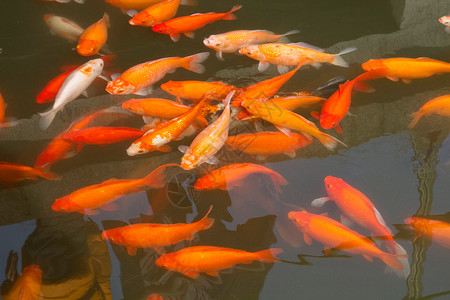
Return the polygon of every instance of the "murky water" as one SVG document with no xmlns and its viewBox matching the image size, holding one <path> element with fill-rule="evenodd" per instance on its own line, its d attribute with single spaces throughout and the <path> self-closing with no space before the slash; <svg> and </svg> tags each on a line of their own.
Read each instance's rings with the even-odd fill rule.
<svg viewBox="0 0 450 300">
<path fill-rule="evenodd" d="M 405 218 L 415 215 L 430 215 L 443 220 L 449 220 L 450 141 L 447 137 L 450 130 L 448 119 L 436 116 L 425 117 L 413 131 L 407 129 L 411 113 L 432 98 L 450 93 L 450 74 L 415 80 L 410 84 L 382 79 L 373 82 L 376 92 L 370 94 L 354 93 L 350 114 L 340 123 L 344 133 L 340 138 L 349 146 L 331 152 L 317 142 L 297 152 L 294 159 L 281 155 L 262 161 L 263 165 L 281 174 L 289 182 L 279 194 L 265 177 L 255 175 L 246 179 L 246 184 L 227 192 L 218 190 L 202 192 L 194 190 L 191 183 L 203 174 L 202 168 L 191 171 L 173 171 L 168 187 L 128 195 L 117 201 L 118 209 L 90 216 L 73 213 L 55 213 L 50 207 L 54 200 L 82 187 L 113 178 L 140 178 L 163 163 L 180 162 L 181 154 L 175 151 L 167 154 L 157 153 L 130 157 L 126 154 L 127 142 L 102 147 L 87 146 L 77 156 L 56 163 L 52 169 L 63 177 L 61 181 L 24 181 L 13 188 L 0 190 L 0 236 L 3 242 L 0 251 L 0 270 L 4 270 L 11 250 L 19 254 L 18 268 L 37 263 L 43 271 L 42 291 L 45 299 L 146 299 L 152 292 L 169 299 L 410 299 L 449 297 L 448 273 L 450 262 L 447 249 L 411 233 L 403 224 Z M 127 23 L 129 18 L 118 9 L 99 0 L 86 0 L 85 5 L 35 1 L 0 1 L 0 47 L 5 50 L 0 56 L 0 91 L 8 104 L 6 115 L 20 119 L 17 126 L 0 130 L 0 160 L 32 166 L 38 155 L 55 135 L 61 132 L 79 115 L 115 104 L 132 97 L 110 96 L 97 89 L 86 99 L 81 97 L 68 105 L 46 132 L 39 131 L 37 113 L 47 110 L 51 105 L 35 103 L 35 97 L 48 81 L 60 73 L 59 66 L 84 63 L 86 59 L 78 55 L 67 42 L 50 34 L 42 18 L 47 13 L 64 16 L 85 27 L 100 19 L 105 10 L 111 17 L 108 45 L 117 58 L 113 67 L 122 70 L 142 62 L 169 56 L 184 56 L 210 50 L 202 45 L 203 37 L 236 29 L 267 29 L 280 34 L 296 28 L 302 32 L 290 38 L 326 48 L 332 54 L 351 46 L 359 49 L 343 57 L 350 63 L 349 69 L 326 65 L 319 69 L 303 68 L 282 88 L 283 92 L 312 90 L 338 75 L 352 79 L 363 71 L 359 65 L 371 58 L 403 57 L 427 57 L 450 62 L 450 37 L 436 19 L 450 13 L 449 0 L 415 1 L 411 0 L 353 1 L 348 0 L 244 1 L 235 21 L 219 21 L 196 31 L 195 40 L 183 36 L 176 44 L 168 36 L 154 33 L 149 29 L 133 27 Z M 342 178 L 370 198 L 409 255 L 411 274 L 405 279 L 385 271 L 385 265 L 376 258 L 372 264 L 359 255 L 347 255 L 343 251 L 332 257 L 324 257 L 320 243 L 305 244 L 299 230 L 293 241 L 303 241 L 296 248 L 279 233 L 289 223 L 286 216 L 292 205 L 339 219 L 339 211 L 333 203 L 321 208 L 311 208 L 310 201 L 327 195 L 322 181 L 329 175 Z M 211 204 L 214 227 L 199 233 L 194 240 L 181 242 L 164 250 L 173 252 L 189 246 L 210 245 L 254 251 L 270 248 L 283 248 L 282 262 L 243 264 L 221 272 L 219 279 L 203 274 L 197 280 L 158 267 L 153 263 L 158 256 L 152 249 L 139 250 L 135 257 L 128 256 L 124 247 L 101 241 L 101 230 L 139 222 L 174 223 L 197 221 L 206 213 Z M 260 74 L 253 60 L 243 56 L 224 54 L 225 61 L 219 61 L 213 55 L 205 62 L 206 74 L 196 74 L 182 69 L 168 75 L 162 80 L 220 80 L 240 87 L 278 75 L 274 67 Z M 201 12 L 226 12 L 236 3 L 228 1 L 199 1 L 199 6 L 179 8 L 178 16 Z M 249 156 L 223 149 L 218 155 L 223 165 L 239 162 L 262 163 Z M 252 125 L 236 126 L 229 134 L 253 129 Z M 370 232 L 355 225 L 353 229 L 368 237 Z M 172 98 L 157 88 L 155 95 Z M 138 118 L 127 122 L 140 126 Z M 189 139 L 174 144 L 189 144 Z M 0 282 L 6 280 L 1 271 Z"/>
</svg>

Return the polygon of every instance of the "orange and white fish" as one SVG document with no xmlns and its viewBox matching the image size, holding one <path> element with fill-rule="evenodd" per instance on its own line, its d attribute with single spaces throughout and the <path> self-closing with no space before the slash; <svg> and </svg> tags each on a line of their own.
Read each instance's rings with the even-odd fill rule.
<svg viewBox="0 0 450 300">
<path fill-rule="evenodd" d="M 278 131 L 279 132 L 265 132 L 245 133 L 234 136 L 229 136 L 226 141 L 226 146 L 232 149 L 238 150 L 245 153 L 256 156 L 256 160 L 262 160 L 272 155 L 285 154 L 291 158 L 295 158 L 295 151 L 312 143 L 313 142 L 304 136 L 304 135 L 292 132 L 289 136 L 282 132 Z"/>
<path fill-rule="evenodd" d="M 348 48 L 336 54 L 326 54 L 323 49 L 302 43 L 283 44 L 279 43 L 267 43 L 269 44 L 255 45 L 250 45 L 242 47 L 239 51 L 239 53 L 259 61 L 258 70 L 262 72 L 268 68 L 271 64 L 276 64 L 279 72 L 282 74 L 288 71 L 288 66 L 296 66 L 300 64 L 305 65 L 311 65 L 317 68 L 322 63 L 328 63 L 343 67 L 348 67 L 348 65 L 341 57 L 341 55 L 357 50 L 354 48 Z"/>
<path fill-rule="evenodd" d="M 180 67 L 198 73 L 202 73 L 206 70 L 201 63 L 208 58 L 209 54 L 208 52 L 203 52 L 194 55 L 182 58 L 180 57 L 174 57 L 164 58 L 139 64 L 130 68 L 112 81 L 108 82 L 106 89 L 108 93 L 116 95 L 130 94 L 131 93 L 139 95 L 148 95 L 151 91 L 151 85 L 162 79 L 167 73 L 171 72 Z"/>
<path fill-rule="evenodd" d="M 180 166 L 176 164 L 165 164 L 155 169 L 148 175 L 140 179 L 117 179 L 113 178 L 98 184 L 87 186 L 55 200 L 51 207 L 54 211 L 63 212 L 77 212 L 85 214 L 96 214 L 98 213 L 97 209 L 102 207 L 107 209 L 107 206 L 114 207 L 114 205 L 110 203 L 127 194 L 141 191 L 148 187 L 153 188 L 162 188 L 166 183 L 166 168 L 172 166 Z"/>
<path fill-rule="evenodd" d="M 257 45 L 267 43 L 277 42 L 284 43 L 288 42 L 286 36 L 298 33 L 300 32 L 297 30 L 293 30 L 281 35 L 277 35 L 270 31 L 264 30 L 237 30 L 220 34 L 212 35 L 207 38 L 203 41 L 204 45 L 216 51 L 216 54 L 219 59 L 223 60 L 222 53 L 234 53 L 238 52 L 241 47 L 249 45 Z"/>
<path fill-rule="evenodd" d="M 59 75 L 50 81 L 38 95 L 36 99 L 36 103 L 46 103 L 54 101 L 57 94 L 62 85 L 65 80 L 76 67 L 74 68 L 69 70 Z"/>
<path fill-rule="evenodd" d="M 72 130 L 64 134 L 62 138 L 73 143 L 82 144 L 99 145 L 103 145 L 120 142 L 131 139 L 136 139 L 141 137 L 145 132 L 145 131 L 139 129 L 126 127 L 91 127 L 84 129 Z"/>
<path fill-rule="evenodd" d="M 385 69 L 386 73 L 385 77 L 392 81 L 397 81 L 400 79 L 406 83 L 410 83 L 411 79 L 424 78 L 429 77 L 435 74 L 448 73 L 450 72 L 450 63 L 445 62 L 425 57 L 415 58 L 408 58 L 396 57 L 398 58 L 378 59 L 372 59 L 362 64 L 362 68 L 366 71 L 371 71 L 377 69 Z"/>
<path fill-rule="evenodd" d="M 22 181 L 26 179 L 36 180 L 40 177 L 45 179 L 54 180 L 58 180 L 61 178 L 56 174 L 49 171 L 44 171 L 40 169 L 26 166 L 18 164 L 5 162 L 0 162 L 0 184 L 3 184 L 9 187 L 13 187 L 14 183 Z"/>
<path fill-rule="evenodd" d="M 175 139 L 186 130 L 201 113 L 204 106 L 209 99 L 205 98 L 193 108 L 176 118 L 160 124 L 154 128 L 150 129 L 140 138 L 132 143 L 127 150 L 127 155 L 132 156 L 142 154 L 156 150 L 164 152 L 171 152 L 171 147 L 167 146 L 166 144 Z"/>
<path fill-rule="evenodd" d="M 445 26 L 447 27 L 445 29 L 447 33 L 450 33 L 450 15 L 446 16 L 444 16 L 440 18 L 439 17 L 439 22 Z"/>
<path fill-rule="evenodd" d="M 165 269 L 181 273 L 192 278 L 197 278 L 200 273 L 205 273 L 211 276 L 218 277 L 218 271 L 230 268 L 237 264 L 249 264 L 255 261 L 270 262 L 280 261 L 274 256 L 282 252 L 282 249 L 275 248 L 254 252 L 249 252 L 241 250 L 229 248 L 209 246 L 195 246 L 182 249 L 176 252 L 168 253 L 164 254 L 155 261 L 156 265 Z"/>
<path fill-rule="evenodd" d="M 82 65 L 73 71 L 64 81 L 56 96 L 54 105 L 52 109 L 46 112 L 40 114 L 41 118 L 39 124 L 41 130 L 45 130 L 52 122 L 58 111 L 64 108 L 67 103 L 77 98 L 81 93 L 85 91 L 94 80 L 96 78 L 100 75 L 103 68 L 104 62 L 102 59 L 93 59 Z"/>
<path fill-rule="evenodd" d="M 175 42 L 179 40 L 181 32 L 188 37 L 194 38 L 194 31 L 210 23 L 220 20 L 235 20 L 236 16 L 232 13 L 238 10 L 243 6 L 239 5 L 235 5 L 229 12 L 223 13 L 209 13 L 201 14 L 199 13 L 188 16 L 178 17 L 155 25 L 151 28 L 155 32 L 166 34 L 169 34 L 171 39 Z"/>
<path fill-rule="evenodd" d="M 76 43 L 79 39 L 84 30 L 84 29 L 74 22 L 68 19 L 63 17 L 50 14 L 46 14 L 43 18 L 49 28 L 52 35 L 55 35 L 63 38 L 70 42 Z"/>
<path fill-rule="evenodd" d="M 324 254 L 329 254 L 332 249 L 337 249 L 349 253 L 361 255 L 372 263 L 373 257 L 378 258 L 392 268 L 398 271 L 404 271 L 404 267 L 402 263 L 399 259 L 405 257 L 384 252 L 377 248 L 371 240 L 348 228 L 336 221 L 325 216 L 312 214 L 305 211 L 290 211 L 288 216 L 302 233 L 305 241 L 308 245 L 312 244 L 312 240 L 316 240 L 325 246 Z"/>
<path fill-rule="evenodd" d="M 79 39 L 76 49 L 79 54 L 83 56 L 91 56 L 97 54 L 106 42 L 108 34 L 107 29 L 109 26 L 109 17 L 107 13 L 105 13 L 101 19 L 84 30 Z"/>
<path fill-rule="evenodd" d="M 208 126 L 199 133 L 192 142 L 189 147 L 180 145 L 178 149 L 184 153 L 184 155 L 181 160 L 181 167 L 186 170 L 192 169 L 197 167 L 205 162 L 212 164 L 218 163 L 218 159 L 214 156 L 223 146 L 228 136 L 230 117 L 230 103 L 235 91 L 232 91 L 226 98 L 224 101 L 226 105 L 221 115 Z"/>
<path fill-rule="evenodd" d="M 134 25 L 146 27 L 150 27 L 173 18 L 176 15 L 179 5 L 196 5 L 196 0 L 164 0 L 146 8 L 138 13 L 134 14 L 134 11 L 130 11 L 127 13 L 133 17 L 129 20 L 129 24 Z"/>
<path fill-rule="evenodd" d="M 422 117 L 428 115 L 433 114 L 437 114 L 443 116 L 450 116 L 450 95 L 444 95 L 433 99 L 424 104 L 418 111 L 412 114 L 413 119 L 408 126 L 411 130 L 419 121 Z"/>
<path fill-rule="evenodd" d="M 278 192 L 281 192 L 280 185 L 287 185 L 288 183 L 280 174 L 263 166 L 249 163 L 238 163 L 225 166 L 214 170 L 198 179 L 195 183 L 194 188 L 197 190 L 212 190 L 214 189 L 229 190 L 233 188 L 245 185 L 244 179 L 253 174 L 264 174 L 270 177 L 274 185 Z"/>
<path fill-rule="evenodd" d="M 169 93 L 175 96 L 183 99 L 187 99 L 195 102 L 199 102 L 201 100 L 206 96 L 210 97 L 212 99 L 221 100 L 225 98 L 231 91 L 236 90 L 241 90 L 234 86 L 218 81 L 214 82 L 196 81 L 168 81 L 168 82 L 161 84 L 160 88 Z"/>
<path fill-rule="evenodd" d="M 142 10 L 148 7 L 157 3 L 161 2 L 163 0 L 105 0 L 105 2 L 117 7 L 120 8 L 123 13 L 125 13 L 130 10 Z"/>
<path fill-rule="evenodd" d="M 424 236 L 429 239 L 437 243 L 446 248 L 450 248 L 450 224 L 448 223 L 436 220 L 428 219 L 417 217 L 412 217 L 404 219 L 405 224 L 409 226 L 420 236 Z"/>
<path fill-rule="evenodd" d="M 42 271 L 38 265 L 29 265 L 23 269 L 22 273 L 17 279 L 9 291 L 6 295 L 2 295 L 4 300 L 35 300 L 42 299 L 41 282 L 42 284 Z"/>
<path fill-rule="evenodd" d="M 212 205 L 209 210 L 201 220 L 188 224 L 184 223 L 170 224 L 142 223 L 129 225 L 127 226 L 104 230 L 102 234 L 102 238 L 116 244 L 126 247 L 129 255 L 134 256 L 136 253 L 137 248 L 152 248 L 161 255 L 163 247 L 175 244 L 183 240 L 192 240 L 195 234 L 200 231 L 208 229 L 214 224 L 214 219 L 208 217 L 208 216 L 212 209 Z"/>
</svg>

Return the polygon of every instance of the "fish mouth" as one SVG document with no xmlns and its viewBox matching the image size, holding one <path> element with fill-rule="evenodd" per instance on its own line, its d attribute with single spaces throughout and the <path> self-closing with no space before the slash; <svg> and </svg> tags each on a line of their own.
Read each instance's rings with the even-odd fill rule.
<svg viewBox="0 0 450 300">
<path fill-rule="evenodd" d="M 205 46 L 210 46 L 210 41 L 208 39 L 204 39 L 203 42 Z"/>
</svg>

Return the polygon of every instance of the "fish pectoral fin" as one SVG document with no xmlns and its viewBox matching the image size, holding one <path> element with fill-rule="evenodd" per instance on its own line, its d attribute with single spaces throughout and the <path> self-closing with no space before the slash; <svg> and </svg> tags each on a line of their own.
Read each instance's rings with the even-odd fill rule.
<svg viewBox="0 0 450 300">
<path fill-rule="evenodd" d="M 316 207 L 321 207 L 328 201 L 330 201 L 330 198 L 328 197 L 321 197 L 316 199 L 311 202 L 311 206 Z"/>
<path fill-rule="evenodd" d="M 335 130 L 338 134 L 342 134 L 343 133 L 342 128 L 338 125 L 337 125 L 333 128 L 335 128 Z"/>
<path fill-rule="evenodd" d="M 369 255 L 365 254 L 361 255 L 367 260 L 370 262 L 373 262 L 373 257 Z"/>
<path fill-rule="evenodd" d="M 153 247 L 154 251 L 159 255 L 161 255 L 166 253 L 165 249 L 162 247 Z"/>
<path fill-rule="evenodd" d="M 256 160 L 260 161 L 264 160 L 269 156 L 263 155 L 256 155 L 255 158 Z"/>
<path fill-rule="evenodd" d="M 310 64 L 312 65 L 311 66 L 316 69 L 318 69 L 323 65 L 321 63 L 315 62 Z"/>
<path fill-rule="evenodd" d="M 138 13 L 138 11 L 133 9 L 134 10 L 129 10 L 125 13 L 129 16 L 132 17 Z"/>
<path fill-rule="evenodd" d="M 209 271 L 205 272 L 206 274 L 214 277 L 218 277 L 219 275 L 218 271 L 214 271 L 216 270 L 212 271 Z"/>
<path fill-rule="evenodd" d="M 195 35 L 195 33 L 193 32 L 185 32 L 184 35 L 192 39 L 194 39 Z"/>
<path fill-rule="evenodd" d="M 387 76 L 386 78 L 390 80 L 395 82 L 399 81 L 399 78 Z"/>
<path fill-rule="evenodd" d="M 104 205 L 100 207 L 102 210 L 109 211 L 114 211 L 118 210 L 118 207 L 116 203 L 105 203 Z"/>
<path fill-rule="evenodd" d="M 270 65 L 269 63 L 261 62 L 259 62 L 258 67 L 258 71 L 260 72 L 264 72 Z"/>
<path fill-rule="evenodd" d="M 128 255 L 133 256 L 135 256 L 137 252 L 137 248 L 131 247 L 126 247 Z"/>
<path fill-rule="evenodd" d="M 76 150 L 77 152 L 81 152 L 82 148 L 83 148 L 83 144 L 79 143 L 81 144 L 78 144 Z"/>
<path fill-rule="evenodd" d="M 331 248 L 329 248 L 325 247 L 323 251 L 324 255 L 329 256 L 333 249 Z"/>
<path fill-rule="evenodd" d="M 155 150 L 162 152 L 163 152 L 167 153 L 172 151 L 172 148 L 170 146 L 166 145 L 164 145 L 157 147 Z"/>
<path fill-rule="evenodd" d="M 152 86 L 149 86 L 149 87 L 141 89 L 141 90 L 133 92 L 133 94 L 138 95 L 145 96 L 151 94 L 153 89 Z"/>
<path fill-rule="evenodd" d="M 89 97 L 87 91 L 88 90 L 86 90 L 82 92 L 82 95 L 87 98 Z"/>
<path fill-rule="evenodd" d="M 119 73 L 115 73 L 111 75 L 111 79 L 114 80 L 118 78 L 118 76 L 119 78 L 121 74 Z"/>
<path fill-rule="evenodd" d="M 208 158 L 206 162 L 209 164 L 214 165 L 215 165 L 219 163 L 219 159 L 215 156 L 211 156 L 209 157 Z"/>
<path fill-rule="evenodd" d="M 188 270 L 190 271 L 181 271 L 181 273 L 189 277 L 194 279 L 199 277 L 199 272 L 195 271 Z"/>
<path fill-rule="evenodd" d="M 194 233 L 193 235 L 191 235 L 185 238 L 185 240 L 190 241 L 192 241 L 195 237 Z"/>
<path fill-rule="evenodd" d="M 289 71 L 289 67 L 284 65 L 277 65 L 277 69 L 280 74 L 284 74 L 288 72 Z"/>
<path fill-rule="evenodd" d="M 176 34 L 178 33 L 174 34 L 171 34 L 170 37 L 172 40 L 172 41 L 177 42 L 180 38 L 180 34 Z"/>
<path fill-rule="evenodd" d="M 351 227 L 353 225 L 353 221 L 345 216 L 346 215 L 341 214 L 340 218 L 340 222 L 345 226 L 347 227 Z"/>
<path fill-rule="evenodd" d="M 312 240 L 310 236 L 305 233 L 303 235 L 304 240 L 306 243 L 306 244 L 310 245 L 312 244 Z"/>
<path fill-rule="evenodd" d="M 178 148 L 179 151 L 183 153 L 185 153 L 189 147 L 185 145 L 179 145 Z"/>
<path fill-rule="evenodd" d="M 98 215 L 99 213 L 100 212 L 96 209 L 83 209 L 85 210 L 80 210 L 79 212 L 86 215 Z"/>
<path fill-rule="evenodd" d="M 411 83 L 411 81 L 413 80 L 404 78 L 400 80 L 403 80 L 401 81 L 407 84 Z"/>
<path fill-rule="evenodd" d="M 223 61 L 224 59 L 221 51 L 217 51 L 219 52 L 216 52 L 216 56 L 218 59 Z"/>
<path fill-rule="evenodd" d="M 295 150 L 291 149 L 292 150 L 285 151 L 284 154 L 288 156 L 288 157 L 292 159 L 296 157 L 296 153 Z"/>
</svg>

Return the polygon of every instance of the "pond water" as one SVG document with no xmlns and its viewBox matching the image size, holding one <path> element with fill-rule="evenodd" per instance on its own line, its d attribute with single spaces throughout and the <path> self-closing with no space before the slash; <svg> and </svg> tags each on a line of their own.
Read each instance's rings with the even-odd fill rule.
<svg viewBox="0 0 450 300">
<path fill-rule="evenodd" d="M 54 200 L 80 188 L 114 178 L 141 178 L 163 163 L 180 163 L 181 153 L 175 150 L 169 153 L 156 152 L 131 157 L 126 154 L 127 142 L 104 146 L 86 146 L 77 156 L 57 162 L 51 169 L 62 176 L 61 181 L 28 180 L 0 190 L 0 236 L 3 241 L 0 251 L 0 278 L 2 293 L 9 288 L 4 273 L 11 250 L 18 253 L 18 274 L 26 265 L 37 264 L 42 270 L 42 299 L 145 299 L 154 293 L 170 299 L 447 299 L 450 294 L 448 280 L 450 261 L 447 248 L 416 235 L 404 225 L 404 219 L 416 215 L 450 221 L 448 195 L 450 191 L 450 124 L 446 118 L 438 116 L 425 117 L 412 131 L 407 128 L 411 114 L 432 98 L 450 93 L 450 74 L 442 74 L 413 81 L 409 84 L 381 79 L 371 82 L 376 91 L 370 94 L 353 93 L 351 110 L 341 123 L 343 134 L 339 135 L 333 130 L 326 131 L 339 138 L 348 146 L 330 152 L 318 142 L 297 151 L 294 159 L 280 154 L 259 162 L 251 156 L 223 149 L 217 154 L 221 165 L 246 162 L 261 164 L 281 174 L 289 184 L 281 187 L 282 193 L 277 192 L 265 176 L 253 175 L 246 179 L 244 185 L 231 190 L 195 191 L 192 183 L 212 167 L 202 167 L 189 171 L 171 171 L 168 185 L 161 189 L 152 189 L 128 195 L 117 201 L 117 209 L 90 216 L 74 213 L 56 213 L 51 208 Z M 198 1 L 198 6 L 180 6 L 177 16 L 209 11 L 224 12 L 241 3 L 244 7 L 236 12 L 237 20 L 212 23 L 196 31 L 194 40 L 184 36 L 175 44 L 168 36 L 128 24 L 129 17 L 115 7 L 100 0 L 88 0 L 83 4 L 34 1 L 0 1 L 0 49 L 0 90 L 8 106 L 5 114 L 18 120 L 17 126 L 0 129 L 0 161 L 31 166 L 50 140 L 65 129 L 80 115 L 116 104 L 134 97 L 109 95 L 101 88 L 89 91 L 89 98 L 80 97 L 69 104 L 46 132 L 38 129 L 39 113 L 48 110 L 52 104 L 37 104 L 34 99 L 48 81 L 59 74 L 61 66 L 85 63 L 88 59 L 73 51 L 73 45 L 50 33 L 42 17 L 50 13 L 71 19 L 84 28 L 100 19 L 105 11 L 109 14 L 111 22 L 107 44 L 116 58 L 112 68 L 122 71 L 139 63 L 169 56 L 185 56 L 207 51 L 212 53 L 204 65 L 207 71 L 202 75 L 179 69 L 156 84 L 154 95 L 175 99 L 157 87 L 168 80 L 190 80 L 221 81 L 243 87 L 278 75 L 274 66 L 262 73 L 258 72 L 255 61 L 245 56 L 225 54 L 222 62 L 201 42 L 210 35 L 240 29 L 265 29 L 281 34 L 297 28 L 301 33 L 288 37 L 295 42 L 300 41 L 324 48 L 329 53 L 336 53 L 350 46 L 359 49 L 342 57 L 351 65 L 345 68 L 325 64 L 319 69 L 303 67 L 282 87 L 281 92 L 310 91 L 338 76 L 352 79 L 363 72 L 360 65 L 371 58 L 406 57 L 427 57 L 450 62 L 450 36 L 438 21 L 439 17 L 450 14 L 450 2 L 446 0 L 417 1 L 413 0 L 322 0 L 246 1 L 239 3 L 227 1 Z M 376 258 L 371 264 L 361 256 L 340 252 L 327 257 L 322 253 L 323 245 L 317 242 L 306 244 L 300 231 L 293 231 L 294 246 L 279 231 L 290 226 L 287 211 L 303 209 L 316 214 L 327 212 L 329 217 L 339 220 L 339 210 L 332 202 L 319 209 L 311 207 L 311 200 L 326 196 L 323 180 L 329 175 L 341 178 L 366 195 L 378 209 L 399 243 L 408 253 L 411 272 L 405 279 L 385 270 L 385 265 Z M 173 252 L 190 246 L 205 245 L 257 251 L 269 248 L 282 248 L 281 262 L 242 264 L 220 272 L 218 279 L 202 273 L 196 280 L 158 267 L 154 262 L 160 256 L 152 249 L 139 249 L 136 256 L 129 256 L 125 248 L 102 240 L 100 231 L 134 223 L 190 223 L 203 217 L 211 204 L 215 224 L 194 238 L 165 248 L 165 252 Z M 250 122 L 231 125 L 230 135 L 255 130 Z M 353 229 L 365 236 L 371 236 L 369 231 L 354 224 Z M 120 124 L 143 125 L 137 117 Z M 173 144 L 190 144 L 192 137 Z M 297 111 L 307 117 L 311 109 Z"/>
</svg>

